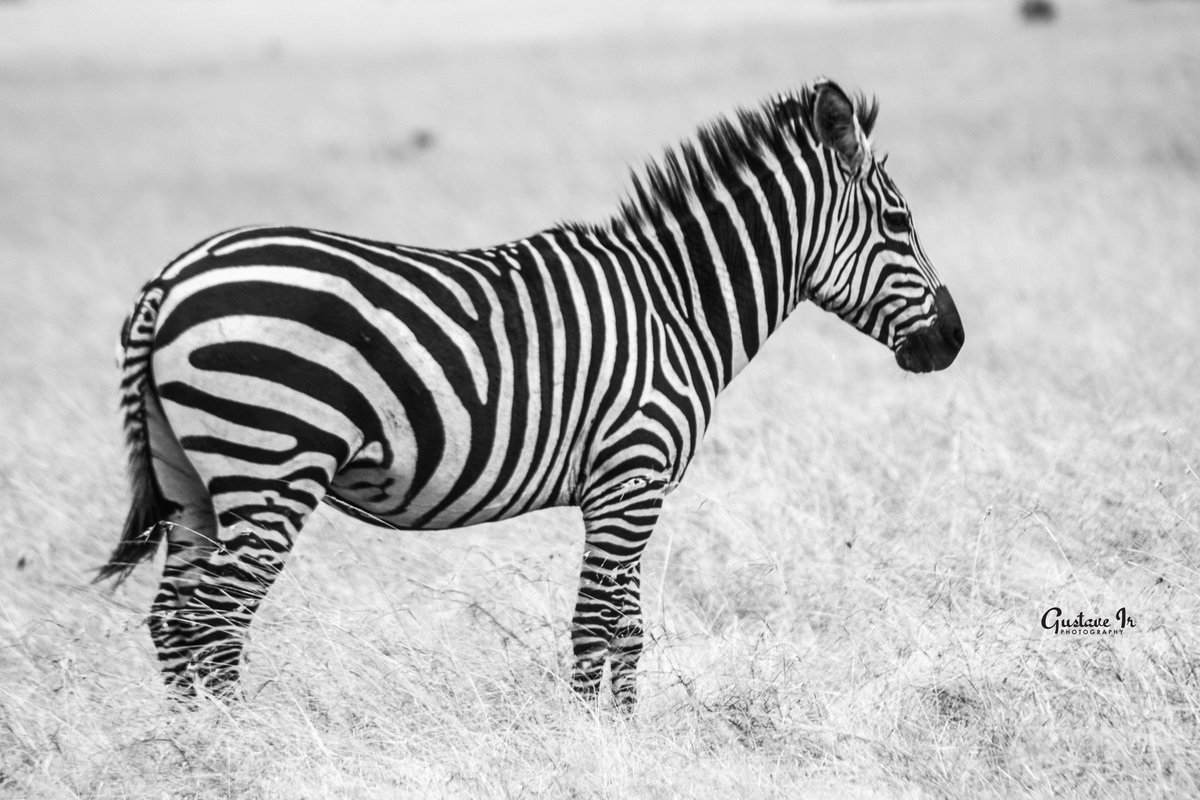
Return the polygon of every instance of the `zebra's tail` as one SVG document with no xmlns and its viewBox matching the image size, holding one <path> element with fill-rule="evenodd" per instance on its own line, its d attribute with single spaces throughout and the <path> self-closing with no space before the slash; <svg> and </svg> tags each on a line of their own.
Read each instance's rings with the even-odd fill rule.
<svg viewBox="0 0 1200 800">
<path fill-rule="evenodd" d="M 158 313 L 165 293 L 161 286 L 151 284 L 145 288 L 127 319 L 122 330 L 118 355 L 122 370 L 120 407 L 123 415 L 124 435 L 128 458 L 128 470 L 132 491 L 132 502 L 125 521 L 122 537 L 106 564 L 99 568 L 94 583 L 115 577 L 117 584 L 124 580 L 138 563 L 154 554 L 163 535 L 163 512 L 167 506 L 153 475 L 147 427 L 146 393 L 153 390 L 151 385 L 150 362 Z"/>
</svg>

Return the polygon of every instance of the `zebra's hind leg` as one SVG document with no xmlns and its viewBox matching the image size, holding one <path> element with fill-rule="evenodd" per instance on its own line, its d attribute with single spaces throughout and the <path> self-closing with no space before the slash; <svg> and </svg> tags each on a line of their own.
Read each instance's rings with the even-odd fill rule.
<svg viewBox="0 0 1200 800">
<path fill-rule="evenodd" d="M 170 431 L 156 402 L 147 408 L 154 473 L 163 495 L 175 510 L 166 522 L 167 557 L 159 589 L 151 609 L 150 629 L 167 685 L 181 697 L 194 696 L 197 684 L 216 696 L 228 695 L 238 678 L 245 633 L 254 614 L 282 567 L 296 535 L 323 495 L 329 481 L 325 469 L 309 466 L 272 479 L 233 474 L 214 475 L 220 467 L 230 471 L 234 462 L 207 453 L 187 453 Z"/>
<path fill-rule="evenodd" d="M 218 696 L 228 695 L 238 680 L 245 633 L 258 607 L 281 570 L 293 538 L 283 529 L 265 527 L 258 521 L 219 526 L 216 546 L 194 563 L 189 595 L 177 612 L 177 629 L 187 641 L 190 677 L 207 691 Z"/>
<path fill-rule="evenodd" d="M 623 709 L 631 709 L 636 700 L 636 666 L 642 650 L 642 629 L 640 599 L 640 557 L 659 515 L 663 498 L 660 485 L 636 479 L 623 483 L 584 506 L 586 537 L 579 592 L 573 621 L 572 640 L 575 662 L 572 678 L 572 687 L 585 698 L 595 697 L 599 690 L 605 663 L 609 663 L 614 702 Z"/>
<path fill-rule="evenodd" d="M 217 546 L 216 519 L 208 489 L 173 433 L 154 394 L 145 395 L 146 425 L 154 480 L 169 512 L 158 524 L 166 528 L 167 553 L 159 589 L 151 607 L 149 627 L 167 687 L 180 698 L 194 696 L 194 635 L 182 620 L 181 613 L 187 605 L 196 586 L 201 583 L 208 556 Z"/>
<path fill-rule="evenodd" d="M 194 693 L 196 685 L 217 696 L 229 695 L 238 680 L 245 633 L 254 615 L 284 565 L 296 532 L 311 509 L 294 514 L 294 523 L 271 518 L 279 509 L 273 497 L 290 491 L 286 488 L 263 492 L 257 499 L 263 511 L 229 507 L 218 495 L 215 536 L 200 535 L 188 526 L 174 525 L 168 532 L 168 558 L 160 589 L 152 609 L 151 630 L 168 684 L 188 696 Z M 248 499 L 246 493 L 239 493 L 239 502 Z"/>
</svg>

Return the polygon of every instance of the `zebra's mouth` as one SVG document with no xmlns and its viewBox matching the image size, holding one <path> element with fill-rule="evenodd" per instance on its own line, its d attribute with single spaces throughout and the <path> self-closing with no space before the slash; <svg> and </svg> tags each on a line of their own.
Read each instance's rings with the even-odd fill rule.
<svg viewBox="0 0 1200 800">
<path fill-rule="evenodd" d="M 936 289 L 934 307 L 936 316 L 933 324 L 910 335 L 895 350 L 896 361 L 901 368 L 907 371 L 919 373 L 942 370 L 952 364 L 961 348 L 965 338 L 960 318 L 955 305 L 947 289 L 943 286 Z"/>
</svg>

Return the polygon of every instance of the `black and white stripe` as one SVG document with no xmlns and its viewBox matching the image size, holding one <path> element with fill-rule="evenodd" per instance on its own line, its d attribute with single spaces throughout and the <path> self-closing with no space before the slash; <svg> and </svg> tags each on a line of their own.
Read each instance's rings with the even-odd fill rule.
<svg viewBox="0 0 1200 800">
<path fill-rule="evenodd" d="M 168 683 L 187 694 L 197 681 L 221 691 L 236 678 L 242 634 L 310 513 L 322 499 L 363 520 L 398 529 L 448 528 L 501 519 L 549 506 L 576 505 L 583 509 L 586 542 L 573 633 L 576 689 L 595 694 L 607 661 L 617 700 L 631 704 L 642 637 L 639 560 L 667 492 L 680 480 L 706 429 L 717 396 L 801 300 L 810 299 L 892 348 L 901 366 L 919 372 L 948 366 L 963 341 L 957 314 L 912 231 L 907 207 L 866 142 L 876 109 L 827 82 L 710 125 L 635 181 L 632 197 L 605 225 L 565 225 L 496 247 L 462 252 L 415 248 L 300 228 L 249 227 L 213 236 L 179 257 L 146 286 L 123 333 L 123 402 L 135 493 L 125 536 L 101 576 L 122 576 L 166 538 L 169 555 L 150 620 Z"/>
</svg>

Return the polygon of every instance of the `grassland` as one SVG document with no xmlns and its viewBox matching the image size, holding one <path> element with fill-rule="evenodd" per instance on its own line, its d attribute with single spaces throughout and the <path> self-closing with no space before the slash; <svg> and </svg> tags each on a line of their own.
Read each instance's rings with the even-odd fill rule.
<svg viewBox="0 0 1200 800">
<path fill-rule="evenodd" d="M 1026 28 L 1006 4 L 847 6 L 768 20 L 769 3 L 747 18 L 708 2 L 705 21 L 684 26 L 542 25 L 532 37 L 476 19 L 472 36 L 424 35 L 380 25 L 339 23 L 330 41 L 297 23 L 276 37 L 236 17 L 225 40 L 220 15 L 172 34 L 136 33 L 137 3 L 115 3 L 111 35 L 46 17 L 84 6 L 27 2 L 0 6 L 0 797 L 262 797 L 1194 797 L 1200 794 L 1200 94 L 1200 14 L 1194 4 L 1065 4 L 1055 25 Z M 157 575 L 148 565 L 116 593 L 87 583 L 114 541 L 126 506 L 111 350 L 121 318 L 141 282 L 187 244 L 224 227 L 253 222 L 294 222 L 419 244 L 472 245 L 512 239 L 561 219 L 598 219 L 614 208 L 632 165 L 713 115 L 825 74 L 879 95 L 883 107 L 875 138 L 963 315 L 968 343 L 951 371 L 919 378 L 901 373 L 883 348 L 809 307 L 798 312 L 723 398 L 715 425 L 682 487 L 671 497 L 647 560 L 648 650 L 642 671 L 643 703 L 629 720 L 575 703 L 564 683 L 580 536 L 576 514 L 561 510 L 458 533 L 388 535 L 321 511 L 253 627 L 244 703 L 170 713 L 143 622 Z M 1038 621 L 1053 606 L 1091 616 L 1127 608 L 1137 626 L 1116 636 L 1052 636 Z"/>
</svg>

